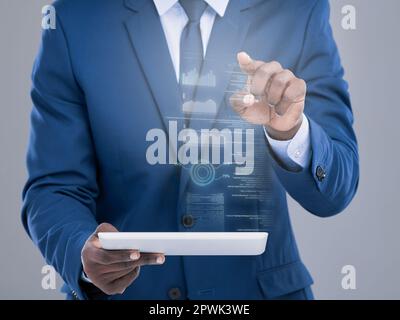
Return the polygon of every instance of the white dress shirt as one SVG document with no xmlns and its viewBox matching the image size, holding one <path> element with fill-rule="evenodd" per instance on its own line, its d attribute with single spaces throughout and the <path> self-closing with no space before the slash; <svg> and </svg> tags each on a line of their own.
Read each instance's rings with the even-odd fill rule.
<svg viewBox="0 0 400 320">
<path fill-rule="evenodd" d="M 175 70 L 177 82 L 179 82 L 180 70 L 180 41 L 181 35 L 188 21 L 187 15 L 178 0 L 153 0 L 159 16 L 168 46 L 170 55 Z M 293 139 L 286 141 L 280 141 L 272 139 L 265 130 L 267 138 L 272 149 L 276 156 L 283 166 L 292 171 L 296 171 L 307 167 L 311 158 L 311 151 L 308 119 L 303 114 L 303 121 L 299 130 L 296 134 Z M 208 43 L 216 15 L 223 17 L 230 0 L 205 0 L 208 5 L 200 20 L 200 24 L 204 55 L 206 54 Z"/>
</svg>

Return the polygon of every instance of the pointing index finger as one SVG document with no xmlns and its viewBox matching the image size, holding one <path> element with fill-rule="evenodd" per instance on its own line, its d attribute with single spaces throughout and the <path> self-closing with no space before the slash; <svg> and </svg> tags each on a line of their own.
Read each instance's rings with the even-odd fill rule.
<svg viewBox="0 0 400 320">
<path fill-rule="evenodd" d="M 237 58 L 241 70 L 250 75 L 253 75 L 259 66 L 257 62 L 252 59 L 247 53 L 242 51 L 238 53 Z"/>
</svg>

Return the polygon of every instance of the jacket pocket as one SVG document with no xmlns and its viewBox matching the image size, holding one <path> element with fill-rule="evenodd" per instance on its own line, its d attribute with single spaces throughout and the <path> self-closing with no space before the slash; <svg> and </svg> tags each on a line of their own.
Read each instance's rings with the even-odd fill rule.
<svg viewBox="0 0 400 320">
<path fill-rule="evenodd" d="M 313 284 L 313 280 L 310 274 L 302 262 L 300 260 L 291 263 L 269 269 L 258 272 L 257 276 L 257 280 L 260 286 L 264 298 L 269 299 L 275 298 L 295 291 L 300 290 Z"/>
</svg>

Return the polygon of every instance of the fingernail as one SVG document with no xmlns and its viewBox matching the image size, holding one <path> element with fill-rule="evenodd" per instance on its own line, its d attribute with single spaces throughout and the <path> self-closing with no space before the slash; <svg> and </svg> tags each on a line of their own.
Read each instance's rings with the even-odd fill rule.
<svg viewBox="0 0 400 320">
<path fill-rule="evenodd" d="M 157 264 L 163 264 L 165 260 L 166 259 L 162 256 L 158 256 L 156 260 Z"/>
<path fill-rule="evenodd" d="M 130 257 L 131 260 L 138 260 L 140 256 L 141 255 L 137 252 L 135 252 L 131 254 Z"/>
<path fill-rule="evenodd" d="M 250 57 L 247 53 L 242 51 L 242 53 L 241 51 L 238 55 L 238 59 L 240 57 L 245 61 L 242 61 L 246 64 L 247 64 L 251 63 L 252 59 Z"/>
</svg>

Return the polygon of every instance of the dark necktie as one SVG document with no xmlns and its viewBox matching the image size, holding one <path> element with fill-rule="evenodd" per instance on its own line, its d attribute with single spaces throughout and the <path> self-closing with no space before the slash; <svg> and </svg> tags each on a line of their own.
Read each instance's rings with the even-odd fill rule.
<svg viewBox="0 0 400 320">
<path fill-rule="evenodd" d="M 181 0 L 179 1 L 185 12 L 189 20 L 182 33 L 180 44 L 180 84 L 182 91 L 183 102 L 190 105 L 193 101 L 203 61 L 203 47 L 200 26 L 200 19 L 207 6 L 206 2 L 203 0 Z M 183 108 L 183 112 L 185 113 L 188 111 Z"/>
</svg>

